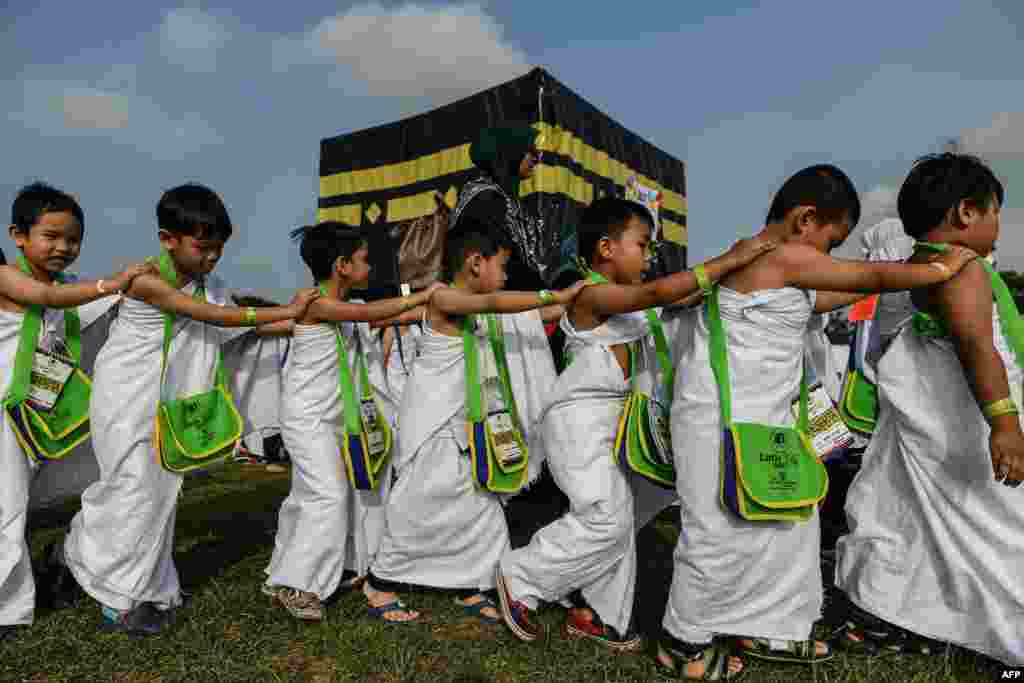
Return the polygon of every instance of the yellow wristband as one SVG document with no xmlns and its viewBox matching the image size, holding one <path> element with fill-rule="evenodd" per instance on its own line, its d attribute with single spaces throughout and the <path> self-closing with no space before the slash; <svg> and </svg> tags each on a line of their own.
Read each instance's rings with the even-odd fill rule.
<svg viewBox="0 0 1024 683">
<path fill-rule="evenodd" d="M 698 264 L 692 271 L 696 279 L 698 285 L 703 292 L 708 293 L 712 290 L 712 285 L 706 273 L 704 264 Z"/>
<path fill-rule="evenodd" d="M 544 306 L 550 305 L 554 300 L 554 295 L 547 289 L 538 291 L 538 294 L 541 305 Z"/>
<path fill-rule="evenodd" d="M 245 308 L 244 313 L 244 317 L 243 319 L 245 326 L 256 326 L 256 313 L 255 308 L 250 306 Z"/>
<path fill-rule="evenodd" d="M 987 404 L 982 408 L 982 412 L 987 421 L 991 421 L 995 418 L 1005 415 L 1012 414 L 1018 414 L 1018 409 L 1011 398 L 1006 398 L 994 401 Z"/>
<path fill-rule="evenodd" d="M 411 310 L 417 306 L 413 301 L 410 296 L 403 296 L 403 311 L 407 311 Z"/>
</svg>

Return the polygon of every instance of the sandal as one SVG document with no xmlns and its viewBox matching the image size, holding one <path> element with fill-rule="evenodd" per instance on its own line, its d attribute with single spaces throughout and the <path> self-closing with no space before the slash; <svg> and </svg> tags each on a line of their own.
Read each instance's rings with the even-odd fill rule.
<svg viewBox="0 0 1024 683">
<path fill-rule="evenodd" d="M 668 636 L 656 645 L 655 662 L 659 671 L 664 675 L 685 680 L 710 681 L 735 680 L 744 674 L 744 669 L 734 672 L 729 670 L 729 661 L 732 656 L 732 649 L 728 644 L 714 641 L 706 644 L 691 644 Z M 691 663 L 701 663 L 705 667 L 701 677 L 690 677 L 686 675 L 686 666 Z M 664 657 L 672 660 L 672 665 L 668 666 L 662 661 Z"/>
<path fill-rule="evenodd" d="M 753 645 L 745 646 L 740 642 L 741 654 L 758 659 L 780 663 L 814 664 L 830 660 L 834 657 L 834 653 L 830 647 L 825 654 L 818 654 L 817 649 L 817 643 L 816 639 L 800 640 L 776 640 L 756 638 L 742 638 L 741 641 L 748 641 Z"/>
<path fill-rule="evenodd" d="M 422 617 L 422 613 L 415 618 L 403 620 L 389 619 L 383 615 L 392 612 L 402 612 L 408 615 L 414 612 L 405 606 L 401 599 L 397 599 L 381 606 L 376 606 L 368 605 L 368 614 L 371 618 L 378 619 L 386 624 L 406 624 L 419 622 Z"/>
<path fill-rule="evenodd" d="M 839 646 L 847 652 L 872 656 L 883 654 L 911 654 L 930 655 L 933 651 L 931 640 L 917 635 L 871 614 L 852 604 L 848 618 L 839 638 Z M 860 639 L 854 639 L 851 635 L 858 635 Z"/>
<path fill-rule="evenodd" d="M 455 604 L 463 609 L 469 616 L 477 618 L 488 624 L 499 625 L 504 621 L 501 615 L 501 609 L 496 602 L 486 595 L 478 594 L 481 599 L 477 602 L 472 604 L 467 604 L 461 599 L 456 599 Z M 496 616 L 487 615 L 482 611 L 488 608 L 495 610 Z"/>
</svg>

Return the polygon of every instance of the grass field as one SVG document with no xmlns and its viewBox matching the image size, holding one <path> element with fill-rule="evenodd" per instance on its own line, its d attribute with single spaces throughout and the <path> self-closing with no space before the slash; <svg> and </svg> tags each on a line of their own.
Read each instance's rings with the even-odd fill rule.
<svg viewBox="0 0 1024 683">
<path fill-rule="evenodd" d="M 553 607 L 541 611 L 550 636 L 542 644 L 522 644 L 503 628 L 488 627 L 463 616 L 447 594 L 425 592 L 408 595 L 411 604 L 429 611 L 429 622 L 416 626 L 390 626 L 368 619 L 361 595 L 345 592 L 330 602 L 325 623 L 304 626 L 273 607 L 258 591 L 272 546 L 278 505 L 288 490 L 287 475 L 269 475 L 252 468 L 229 468 L 209 478 L 188 479 L 178 515 L 176 562 L 186 590 L 193 592 L 193 600 L 179 612 L 177 625 L 167 635 L 143 640 L 98 631 L 100 616 L 96 604 L 85 598 L 68 610 L 37 614 L 37 624 L 0 645 L 0 681 L 113 681 L 117 683 L 271 681 L 368 681 L 379 683 L 414 681 L 510 682 L 515 681 L 646 681 L 662 679 L 648 656 L 613 656 L 592 643 L 566 640 L 560 632 L 563 610 Z M 933 657 L 875 658 L 841 656 L 814 668 L 750 664 L 742 680 L 756 682 L 997 681 L 998 665 L 953 649 Z M 657 520 L 640 534 L 637 623 L 645 633 L 654 633 L 660 622 L 671 574 L 671 551 L 677 531 L 669 519 Z M 38 555 L 45 544 L 59 535 L 75 510 L 71 505 L 34 514 L 30 520 L 33 552 Z"/>
</svg>

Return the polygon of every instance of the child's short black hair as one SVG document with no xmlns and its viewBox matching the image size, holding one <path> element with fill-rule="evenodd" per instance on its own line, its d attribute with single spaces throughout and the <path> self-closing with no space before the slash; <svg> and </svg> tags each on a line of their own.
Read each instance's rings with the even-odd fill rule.
<svg viewBox="0 0 1024 683">
<path fill-rule="evenodd" d="M 219 196 L 212 190 L 202 185 L 189 183 L 173 188 L 164 193 L 157 205 L 156 212 L 159 229 L 176 235 L 207 239 L 218 239 L 226 241 L 231 237 L 233 229 L 227 210 Z"/>
<path fill-rule="evenodd" d="M 929 155 L 918 159 L 900 189 L 897 202 L 898 212 L 906 233 L 910 237 L 919 238 L 942 223 L 946 218 L 950 210 L 958 207 L 961 201 L 966 201 L 982 209 L 988 209 L 993 199 L 1001 206 L 1004 198 L 1003 186 L 986 164 L 974 156 L 947 152 L 941 154 Z"/>
<path fill-rule="evenodd" d="M 513 244 L 510 238 L 500 230 L 491 228 L 485 224 L 469 216 L 462 216 L 454 228 L 449 230 L 445 237 L 444 256 L 444 270 L 443 277 L 446 282 L 452 282 L 457 274 L 461 271 L 467 259 L 475 253 L 479 253 L 482 257 L 489 258 L 503 250 L 513 251 Z"/>
<path fill-rule="evenodd" d="M 360 228 L 333 221 L 325 221 L 314 225 L 301 227 L 291 231 L 291 238 L 300 243 L 300 254 L 304 262 L 309 268 L 315 281 L 319 283 L 330 279 L 336 262 L 338 258 L 349 259 L 361 248 L 368 245 L 365 235 Z"/>
<path fill-rule="evenodd" d="M 849 221 L 852 229 L 860 221 L 861 205 L 855 186 L 847 175 L 836 166 L 828 164 L 819 164 L 801 170 L 786 180 L 774 197 L 767 216 L 767 223 L 781 222 L 791 210 L 800 206 L 815 206 L 820 221 L 827 223 L 839 221 L 846 217 Z"/>
<path fill-rule="evenodd" d="M 592 265 L 594 253 L 598 243 L 603 238 L 618 239 L 625 230 L 627 222 L 633 217 L 643 220 L 653 232 L 655 226 L 650 211 L 640 203 L 622 198 L 609 196 L 597 199 L 583 211 L 577 231 L 577 241 L 578 253 L 587 263 Z"/>
<path fill-rule="evenodd" d="M 41 182 L 35 182 L 22 188 L 17 194 L 12 206 L 12 217 L 11 222 L 17 232 L 27 235 L 32 227 L 45 213 L 60 212 L 69 212 L 78 220 L 84 234 L 84 214 L 78 202 L 68 194 L 49 185 Z"/>
</svg>

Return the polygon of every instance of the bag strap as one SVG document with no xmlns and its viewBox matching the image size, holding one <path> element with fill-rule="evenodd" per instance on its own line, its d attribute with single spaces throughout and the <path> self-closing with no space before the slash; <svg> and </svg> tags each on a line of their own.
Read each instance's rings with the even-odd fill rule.
<svg viewBox="0 0 1024 683">
<path fill-rule="evenodd" d="M 11 382 L 3 402 L 5 406 L 18 405 L 28 397 L 31 379 L 31 371 L 34 361 L 34 356 L 39 340 L 44 312 L 44 306 L 34 305 L 25 306 Z M 79 364 L 81 355 L 81 333 L 80 320 L 76 307 L 64 308 L 65 344 L 75 364 Z M 33 275 L 30 265 L 22 253 L 18 255 L 17 264 L 20 270 L 29 277 Z M 58 273 L 53 278 L 59 283 L 64 283 L 66 279 L 63 273 Z"/>
<path fill-rule="evenodd" d="M 161 279 L 174 288 L 178 289 L 179 278 L 172 258 L 166 249 L 161 249 L 160 255 L 155 259 L 151 257 L 147 261 L 157 263 Z M 162 389 L 165 380 L 170 347 L 173 335 L 173 326 L 177 316 L 173 312 L 163 311 L 164 327 L 160 385 Z M 222 359 L 222 352 L 218 346 L 217 359 L 217 365 L 215 371 L 215 386 L 227 387 L 227 384 Z M 198 281 L 192 298 L 205 301 L 205 287 Z"/>
<path fill-rule="evenodd" d="M 1004 337 L 1013 351 L 1019 366 L 1024 367 L 1024 324 L 1011 293 L 1001 276 L 986 259 L 979 257 L 978 261 L 989 275 L 993 296 L 1000 320 L 1000 324 Z M 929 251 L 941 253 L 947 252 L 949 248 L 947 244 L 918 241 L 915 246 Z"/>
<path fill-rule="evenodd" d="M 354 384 L 348 358 L 347 344 L 337 323 L 329 323 L 334 330 L 339 364 L 339 390 L 341 394 L 343 409 L 343 415 L 346 432 L 350 434 L 359 434 L 362 430 L 361 415 L 359 402 L 357 401 Z M 325 283 L 319 283 L 320 296 L 328 297 L 327 287 Z M 358 344 L 358 330 L 354 330 L 357 336 Z M 365 367 L 362 368 L 365 374 Z"/>
<path fill-rule="evenodd" d="M 475 333 L 476 319 L 475 314 L 466 314 L 462 327 L 463 348 L 465 359 L 467 415 L 470 422 L 481 422 L 485 416 L 482 387 L 480 377 L 480 353 L 478 340 Z M 487 327 L 488 338 L 494 358 L 504 402 L 513 419 L 513 423 L 517 428 L 521 428 L 516 404 L 512 390 L 505 349 L 503 327 L 497 314 L 483 314 Z"/>
<path fill-rule="evenodd" d="M 707 320 L 709 331 L 709 345 L 711 365 L 719 389 L 720 409 L 723 426 L 727 427 L 732 426 L 730 377 L 724 326 L 720 311 L 719 296 L 720 286 L 716 284 L 707 297 Z M 806 373 L 806 353 L 802 362 L 804 369 L 801 373 L 797 428 L 806 434 L 809 426 L 809 417 L 808 412 L 809 396 Z"/>
</svg>

